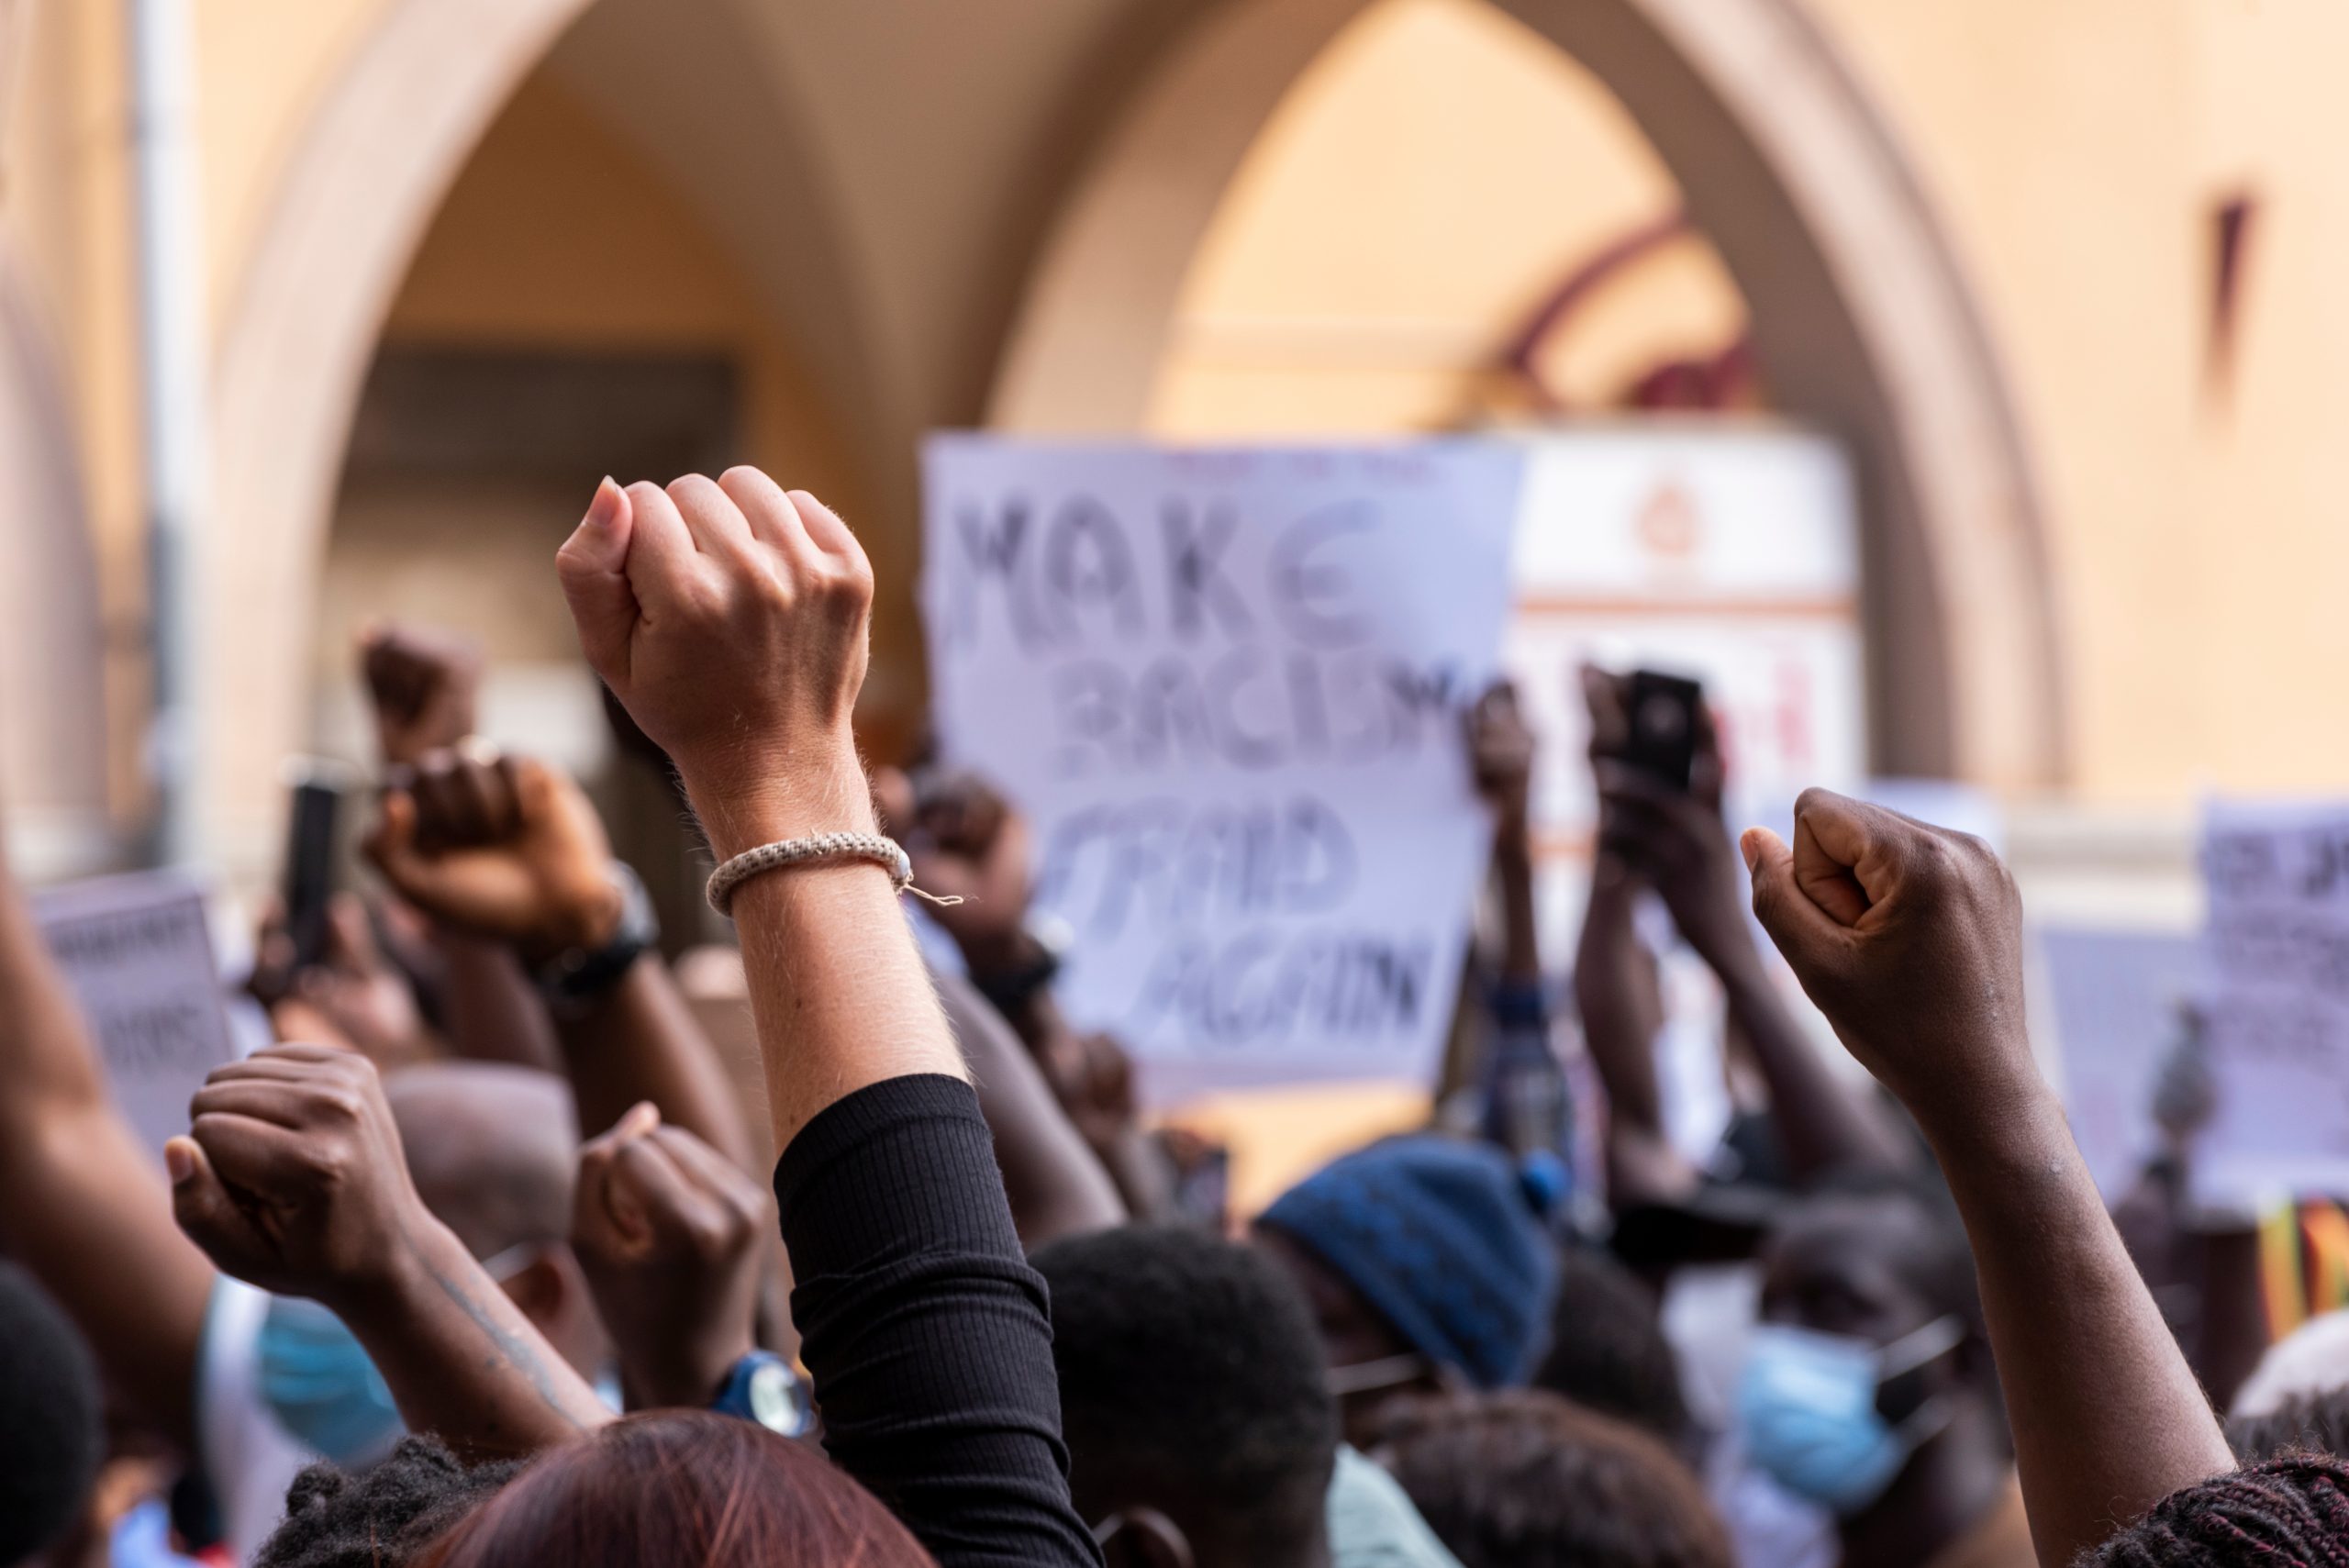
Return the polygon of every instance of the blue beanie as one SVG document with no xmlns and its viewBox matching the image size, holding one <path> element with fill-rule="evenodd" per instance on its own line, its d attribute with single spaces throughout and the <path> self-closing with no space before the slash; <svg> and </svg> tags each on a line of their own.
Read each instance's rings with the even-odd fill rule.
<svg viewBox="0 0 2349 1568">
<path fill-rule="evenodd" d="M 1520 1382 L 1540 1350 L 1549 1317 L 1556 1266 L 1555 1252 L 1508 1160 L 1491 1147 L 1415 1135 L 1389 1140 L 1343 1157 L 1290 1189 L 1262 1215 L 1262 1221 L 1293 1238 L 1341 1275 L 1419 1352 L 1464 1373 L 1481 1388 Z"/>
</svg>

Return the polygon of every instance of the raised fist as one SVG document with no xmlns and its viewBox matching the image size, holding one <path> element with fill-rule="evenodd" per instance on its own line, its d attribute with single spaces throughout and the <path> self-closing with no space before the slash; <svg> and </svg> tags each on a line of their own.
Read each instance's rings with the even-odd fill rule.
<svg viewBox="0 0 2349 1568">
<path fill-rule="evenodd" d="M 474 732 L 482 659 L 479 646 L 471 639 L 434 628 L 381 622 L 363 631 L 360 639 L 361 670 L 375 713 L 382 762 L 390 766 L 411 764 L 433 750 L 452 746 Z"/>
<path fill-rule="evenodd" d="M 842 521 L 807 492 L 785 492 L 759 470 L 738 466 L 715 481 L 691 474 L 667 485 L 601 484 L 582 523 L 559 551 L 557 566 L 587 659 L 640 728 L 675 763 L 715 850 L 722 858 L 761 842 L 825 830 L 870 830 L 873 812 L 851 731 L 852 710 L 864 678 L 874 574 L 863 549 Z"/>
<path fill-rule="evenodd" d="M 2011 1105 L 2013 1095 L 2039 1087 L 2024 1018 L 2021 901 L 2006 868 L 1979 840 L 1814 788 L 1798 800 L 1792 848 L 1765 828 L 1748 829 L 1741 845 L 1751 873 L 1754 913 L 1843 1044 L 1930 1129 L 1938 1116 L 1975 1116 Z"/>
<path fill-rule="evenodd" d="M 404 786 L 385 789 L 378 824 L 364 844 L 365 853 L 402 897 L 449 927 L 512 944 L 526 961 L 538 964 L 573 948 L 592 950 L 611 940 L 624 913 L 624 896 L 612 878 L 610 848 L 600 818 L 577 784 L 562 772 L 540 762 L 469 750 L 428 753 L 410 773 Z"/>
<path fill-rule="evenodd" d="M 266 1290 L 317 1299 L 331 1307 L 373 1288 L 437 1225 L 413 1186 L 395 1123 L 373 1063 L 351 1051 L 308 1044 L 270 1046 L 244 1061 L 216 1069 L 191 1101 L 192 1130 L 165 1145 L 177 1222 L 223 1272 Z"/>
<path fill-rule="evenodd" d="M 1488 688 L 1466 714 L 1466 735 L 1472 774 L 1477 792 L 1495 810 L 1497 832 L 1504 836 L 1522 836 L 1529 825 L 1531 779 L 1536 750 L 1535 736 L 1523 717 L 1513 684 L 1500 680 Z"/>
<path fill-rule="evenodd" d="M 773 1231 L 764 1192 L 750 1176 L 684 1129 L 662 1124 L 651 1103 L 640 1103 L 583 1149 L 574 1196 L 573 1247 L 619 1353 L 624 1377 L 634 1399 L 648 1405 L 702 1406 L 714 1397 L 729 1369 L 753 1346 L 753 1320 L 765 1240 Z"/>
</svg>

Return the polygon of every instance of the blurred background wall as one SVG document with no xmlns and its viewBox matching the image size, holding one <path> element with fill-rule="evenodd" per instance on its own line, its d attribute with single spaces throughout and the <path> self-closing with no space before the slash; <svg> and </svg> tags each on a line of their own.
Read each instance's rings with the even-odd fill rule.
<svg viewBox="0 0 2349 1568">
<path fill-rule="evenodd" d="M 1863 481 L 1872 726 L 1882 771 L 1948 774 L 2000 795 L 2025 873 L 2079 903 L 2181 905 L 2197 792 L 2337 789 L 2349 773 L 2349 737 L 2322 720 L 2349 647 L 2349 531 L 2338 528 L 2349 317 L 2324 288 L 2349 232 L 2349 172 L 2329 124 L 2349 13 L 2321 0 L 190 0 L 212 446 L 204 594 L 209 842 L 243 876 L 270 863 L 286 752 L 356 747 L 347 645 L 366 613 L 426 613 L 483 635 L 505 670 L 491 705 L 574 761 L 601 746 L 592 692 L 571 662 L 547 559 L 604 465 L 759 462 L 837 500 L 865 534 L 884 579 L 867 744 L 887 755 L 920 728 L 913 443 L 932 425 L 1124 431 L 1189 439 L 1389 433 L 1567 418 L 1799 418 L 1844 440 Z M 12 567 L 0 595 L 0 778 L 25 854 L 61 870 L 109 859 L 142 817 L 146 604 L 127 10 L 114 0 L 0 0 L 0 516 Z"/>
</svg>

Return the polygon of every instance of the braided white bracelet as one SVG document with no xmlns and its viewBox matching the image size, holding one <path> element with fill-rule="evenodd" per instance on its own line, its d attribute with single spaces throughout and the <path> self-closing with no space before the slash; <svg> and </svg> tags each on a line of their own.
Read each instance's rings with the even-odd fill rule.
<svg viewBox="0 0 2349 1568">
<path fill-rule="evenodd" d="M 717 867 L 707 883 L 707 901 L 722 917 L 730 917 L 730 903 L 740 884 L 769 872 L 854 860 L 871 861 L 888 872 L 897 893 L 909 892 L 933 904 L 947 907 L 963 902 L 959 896 L 936 897 L 912 885 L 913 873 L 908 855 L 896 841 L 878 833 L 835 832 L 768 843 L 734 855 Z"/>
</svg>

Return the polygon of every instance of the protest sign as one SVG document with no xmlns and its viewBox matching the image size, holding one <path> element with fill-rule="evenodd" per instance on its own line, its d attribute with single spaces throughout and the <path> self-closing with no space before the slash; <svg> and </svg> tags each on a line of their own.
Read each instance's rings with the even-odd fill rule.
<svg viewBox="0 0 2349 1568">
<path fill-rule="evenodd" d="M 1520 458 L 1504 445 L 1441 441 L 1354 449 L 1181 450 L 940 436 L 928 444 L 925 582 L 935 721 L 943 756 L 995 780 L 1036 825 L 1038 909 L 1069 921 L 1075 938 L 1058 995 L 1079 1026 L 1114 1030 L 1134 1052 L 1155 1100 L 1219 1084 L 1429 1074 L 1451 1016 L 1474 894 L 1486 863 L 1490 821 L 1475 803 L 1463 752 L 1463 711 L 1497 671 Z"/>
<path fill-rule="evenodd" d="M 40 891 L 31 897 L 34 917 L 94 1033 L 116 1103 L 151 1149 L 188 1129 L 188 1101 L 213 1068 L 233 1059 L 230 1030 L 200 889 L 181 879 L 159 873 L 99 878 Z"/>
<path fill-rule="evenodd" d="M 2198 940 L 2188 933 L 2042 924 L 2034 929 L 2041 971 L 2052 1016 L 2067 1118 L 2089 1171 L 2109 1201 L 2117 1201 L 2131 1188 L 2148 1160 L 2161 1151 L 2153 1103 L 2165 1062 L 2182 1040 L 2181 1008 L 2192 1002 Z"/>
<path fill-rule="evenodd" d="M 2349 1195 L 2349 804 L 2276 805 L 2215 802 L 2204 808 L 2201 855 L 2208 911 L 2202 946 L 2206 1050 L 2217 1104 L 2212 1119 L 2195 1148 L 2193 1172 L 2198 1198 L 2213 1204 L 2254 1204 L 2278 1195 Z"/>
</svg>

